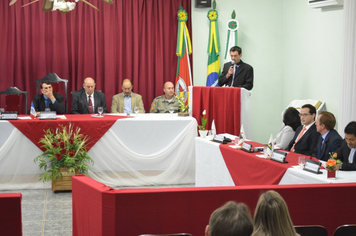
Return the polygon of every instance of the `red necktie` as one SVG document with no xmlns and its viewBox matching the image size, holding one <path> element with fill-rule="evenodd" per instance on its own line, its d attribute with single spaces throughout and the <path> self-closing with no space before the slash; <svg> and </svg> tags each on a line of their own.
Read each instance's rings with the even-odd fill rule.
<svg viewBox="0 0 356 236">
<path fill-rule="evenodd" d="M 93 108 L 92 100 L 91 99 L 91 95 L 87 96 L 89 97 L 88 103 L 89 109 L 89 113 L 92 114 L 94 113 Z"/>
<path fill-rule="evenodd" d="M 294 150 L 294 148 L 297 142 L 299 141 L 306 129 L 305 125 L 299 134 L 294 144 L 290 150 L 292 153 Z"/>
</svg>

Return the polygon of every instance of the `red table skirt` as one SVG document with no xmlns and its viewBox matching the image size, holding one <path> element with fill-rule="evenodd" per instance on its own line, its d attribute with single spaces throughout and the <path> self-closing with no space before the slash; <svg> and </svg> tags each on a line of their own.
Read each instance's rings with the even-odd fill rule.
<svg viewBox="0 0 356 236">
<path fill-rule="evenodd" d="M 41 120 L 37 119 L 31 120 L 10 120 L 11 124 L 13 125 L 22 133 L 36 145 L 44 151 L 41 147 L 42 144 L 38 142 L 43 136 L 45 131 L 48 129 L 54 130 L 61 125 L 68 126 L 69 124 L 73 124 L 74 128 L 78 127 L 81 129 L 80 133 L 84 135 L 88 135 L 90 138 L 87 144 L 87 150 L 89 151 L 94 144 L 105 134 L 118 119 L 128 118 L 124 116 L 113 116 L 109 115 L 99 118 L 91 117 L 91 115 L 64 115 L 68 119 L 46 120 Z"/>
<path fill-rule="evenodd" d="M 243 185 L 278 185 L 280 181 L 289 167 L 296 165 L 298 165 L 298 158 L 301 154 L 289 152 L 286 157 L 286 161 L 289 163 L 282 163 L 275 161 L 262 158 L 256 156 L 256 154 L 261 155 L 263 154 L 261 152 L 255 153 L 250 153 L 240 150 L 234 149 L 228 146 L 234 144 L 230 144 L 220 145 L 219 147 L 227 167 L 234 182 L 236 186 Z M 246 142 L 253 144 L 253 147 L 261 147 L 264 145 L 251 141 Z M 313 157 L 305 156 L 308 158 L 312 158 Z"/>
<path fill-rule="evenodd" d="M 281 186 L 275 185 L 228 187 L 145 189 L 121 189 L 115 190 L 85 176 L 81 175 L 72 178 L 73 216 L 73 235 L 101 235 L 112 236 L 116 235 L 135 236 L 142 234 L 148 234 L 189 233 L 193 235 L 204 235 L 204 230 L 209 221 L 209 217 L 214 210 L 230 200 L 246 203 L 253 213 L 260 194 L 269 190 L 275 190 L 285 199 L 294 225 L 322 225 L 327 228 L 330 236 L 338 226 L 345 224 L 356 224 L 354 213 L 356 209 L 354 198 L 356 194 L 356 184 L 335 184 L 285 185 Z"/>
</svg>

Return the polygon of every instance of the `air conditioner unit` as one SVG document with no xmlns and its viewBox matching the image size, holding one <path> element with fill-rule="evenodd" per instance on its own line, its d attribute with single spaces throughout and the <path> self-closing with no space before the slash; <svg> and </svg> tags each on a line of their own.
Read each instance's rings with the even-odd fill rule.
<svg viewBox="0 0 356 236">
<path fill-rule="evenodd" d="M 309 6 L 312 8 L 318 8 L 327 7 L 338 6 L 342 6 L 343 4 L 343 0 L 309 0 Z"/>
</svg>

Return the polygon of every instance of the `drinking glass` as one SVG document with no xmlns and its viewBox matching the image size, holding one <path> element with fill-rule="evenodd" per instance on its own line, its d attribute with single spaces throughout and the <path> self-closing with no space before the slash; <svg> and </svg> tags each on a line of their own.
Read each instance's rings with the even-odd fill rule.
<svg viewBox="0 0 356 236">
<path fill-rule="evenodd" d="M 305 156 L 299 156 L 298 159 L 298 163 L 301 169 L 303 169 L 305 164 Z"/>
<path fill-rule="evenodd" d="M 5 112 L 5 109 L 4 108 L 0 108 L 0 114 Z"/>
<path fill-rule="evenodd" d="M 140 107 L 136 106 L 134 108 L 134 113 L 137 115 L 139 112 L 139 108 Z"/>
<path fill-rule="evenodd" d="M 174 111 L 174 107 L 170 106 L 172 107 L 169 107 L 169 110 L 170 114 L 173 114 L 175 110 Z"/>
<path fill-rule="evenodd" d="M 103 111 L 103 107 L 98 107 L 98 110 L 99 116 L 102 116 Z"/>
<path fill-rule="evenodd" d="M 236 137 L 234 141 L 236 147 L 240 146 L 239 145 L 239 137 Z"/>
</svg>

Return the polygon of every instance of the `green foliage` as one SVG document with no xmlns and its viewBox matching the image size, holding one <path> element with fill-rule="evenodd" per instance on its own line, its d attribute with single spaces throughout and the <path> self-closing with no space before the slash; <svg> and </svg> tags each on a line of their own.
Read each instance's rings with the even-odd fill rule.
<svg viewBox="0 0 356 236">
<path fill-rule="evenodd" d="M 76 127 L 75 131 L 71 123 L 68 127 L 61 125 L 54 132 L 49 129 L 45 132 L 44 137 L 40 139 L 39 143 L 43 143 L 42 147 L 46 149 L 44 153 L 38 156 L 34 160 L 34 162 L 39 164 L 39 168 L 44 171 L 40 175 L 40 179 L 44 182 L 50 180 L 55 180 L 63 175 L 59 171 L 61 167 L 68 167 L 70 172 L 74 173 L 77 168 L 79 173 L 88 174 L 88 168 L 87 163 L 94 163 L 92 159 L 88 156 L 86 148 L 86 143 L 88 140 L 88 136 L 83 136 L 80 132 L 80 128 Z"/>
</svg>

